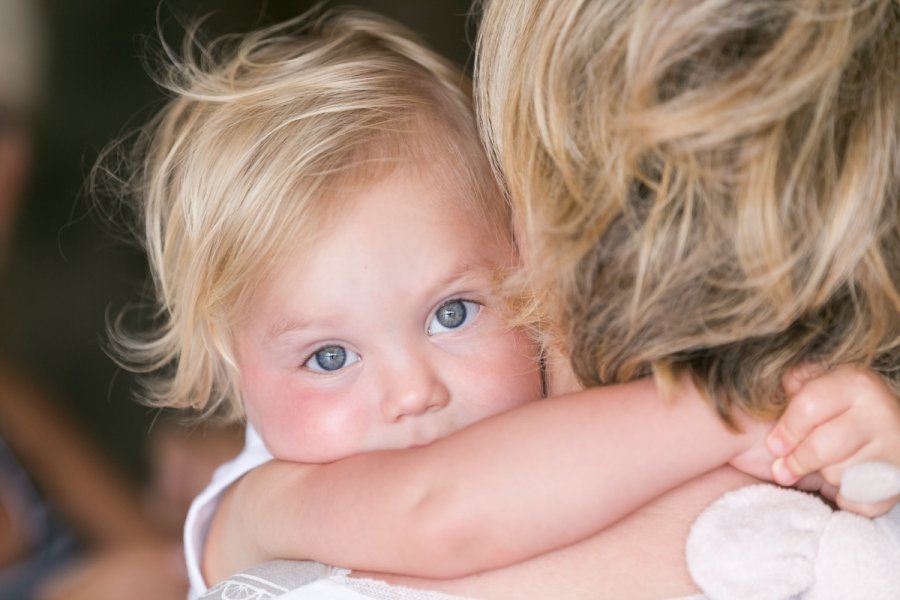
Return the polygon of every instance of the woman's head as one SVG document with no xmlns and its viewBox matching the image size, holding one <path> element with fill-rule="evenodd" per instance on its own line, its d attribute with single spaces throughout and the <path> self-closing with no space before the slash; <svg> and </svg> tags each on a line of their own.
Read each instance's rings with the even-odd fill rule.
<svg viewBox="0 0 900 600">
<path fill-rule="evenodd" d="M 900 8 L 892 0 L 849 2 L 825 0 L 737 0 L 730 2 L 493 0 L 488 4 L 479 39 L 477 90 L 484 129 L 515 205 L 532 283 L 541 297 L 550 331 L 563 343 L 579 379 L 589 385 L 687 369 L 711 392 L 724 416 L 733 401 L 759 415 L 779 411 L 780 379 L 786 368 L 803 361 L 865 362 L 896 380 L 900 377 L 900 100 Z"/>
<path fill-rule="evenodd" d="M 312 247 L 328 230 L 327 225 L 347 209 L 341 190 L 379 181 L 399 166 L 432 174 L 435 186 L 462 188 L 477 218 L 494 224 L 499 232 L 507 229 L 507 210 L 497 196 L 476 130 L 464 76 L 397 25 L 370 15 L 349 12 L 315 19 L 303 18 L 241 37 L 225 39 L 197 50 L 195 38 L 189 36 L 183 54 L 165 74 L 163 84 L 174 95 L 163 110 L 140 134 L 131 156 L 135 166 L 125 185 L 138 202 L 140 238 L 144 241 L 154 280 L 161 325 L 144 341 L 119 335 L 122 352 L 129 362 L 163 372 L 149 390 L 150 400 L 163 405 L 209 411 L 220 409 L 231 416 L 241 415 L 233 340 L 233 325 L 248 309 L 257 288 L 304 244 Z"/>
</svg>

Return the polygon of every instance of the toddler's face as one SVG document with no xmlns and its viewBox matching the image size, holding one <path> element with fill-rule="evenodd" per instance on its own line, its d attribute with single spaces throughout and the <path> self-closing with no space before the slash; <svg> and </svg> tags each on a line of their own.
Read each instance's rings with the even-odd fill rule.
<svg viewBox="0 0 900 600">
<path fill-rule="evenodd" d="M 498 270 L 510 265 L 514 255 L 508 242 L 491 235 L 489 228 L 477 222 L 452 191 L 439 191 L 418 177 L 401 171 L 360 192 L 350 192 L 348 208 L 313 251 L 300 254 L 258 291 L 258 299 L 236 332 L 238 360 L 248 417 L 275 457 L 303 462 L 324 462 L 365 451 L 424 445 L 481 419 L 540 397 L 540 381 L 536 347 L 521 331 L 508 329 L 492 289 Z"/>
</svg>

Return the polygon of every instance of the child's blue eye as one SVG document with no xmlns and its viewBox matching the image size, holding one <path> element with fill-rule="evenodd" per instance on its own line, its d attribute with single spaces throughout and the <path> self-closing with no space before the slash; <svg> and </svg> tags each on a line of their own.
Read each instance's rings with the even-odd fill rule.
<svg viewBox="0 0 900 600">
<path fill-rule="evenodd" d="M 428 334 L 431 335 L 457 329 L 470 323 L 477 315 L 481 309 L 481 305 L 475 302 L 459 299 L 452 299 L 441 305 L 435 312 L 428 327 Z"/>
<path fill-rule="evenodd" d="M 339 345 L 328 345 L 320 348 L 313 353 L 304 364 L 304 367 L 316 372 L 330 372 L 338 370 L 355 363 L 359 361 L 359 355 L 353 351 Z"/>
</svg>

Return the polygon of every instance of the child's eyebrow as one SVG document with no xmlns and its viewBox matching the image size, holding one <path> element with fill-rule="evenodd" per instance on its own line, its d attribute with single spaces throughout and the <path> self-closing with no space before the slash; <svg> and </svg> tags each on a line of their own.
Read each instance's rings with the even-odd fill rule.
<svg viewBox="0 0 900 600">
<path fill-rule="evenodd" d="M 317 317 L 309 319 L 303 319 L 287 316 L 278 319 L 268 328 L 263 338 L 268 341 L 273 341 L 282 336 L 289 333 L 310 329 L 314 327 L 334 327 L 338 321 L 336 318 L 328 317 Z"/>
<path fill-rule="evenodd" d="M 468 280 L 473 280 L 486 275 L 492 276 L 498 267 L 488 260 L 479 260 L 462 262 L 449 271 L 448 275 L 434 282 L 429 288 L 428 295 L 434 295 L 438 293 L 442 290 L 459 284 Z"/>
<path fill-rule="evenodd" d="M 287 333 L 308 328 L 310 322 L 289 318 L 280 318 L 271 325 L 267 330 L 264 336 L 265 341 L 273 341 Z"/>
</svg>

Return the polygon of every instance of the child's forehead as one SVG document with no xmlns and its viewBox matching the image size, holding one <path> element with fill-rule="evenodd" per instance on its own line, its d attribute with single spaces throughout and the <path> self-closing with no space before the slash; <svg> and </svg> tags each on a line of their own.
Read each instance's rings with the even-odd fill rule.
<svg viewBox="0 0 900 600">
<path fill-rule="evenodd" d="M 411 253 L 441 247 L 450 252 L 472 247 L 469 255 L 485 264 L 496 262 L 493 254 L 502 254 L 504 262 L 509 253 L 497 251 L 512 248 L 512 238 L 501 208 L 491 215 L 484 205 L 490 203 L 495 208 L 504 202 L 500 196 L 488 199 L 476 197 L 482 192 L 473 190 L 464 177 L 442 170 L 439 164 L 409 160 L 400 162 L 382 162 L 353 170 L 320 189 L 313 203 L 316 207 L 303 219 L 294 223 L 284 222 L 278 251 L 272 264 L 255 273 L 256 278 L 278 277 L 290 264 L 315 262 L 334 249 L 333 240 L 338 237 L 347 245 L 357 246 L 375 254 L 393 242 L 404 244 Z"/>
<path fill-rule="evenodd" d="M 419 220 L 437 216 L 441 220 L 432 224 L 435 238 L 451 229 L 455 237 L 445 238 L 445 248 L 456 250 L 467 244 L 478 244 L 479 248 L 489 246 L 506 257 L 512 245 L 508 209 L 493 179 L 485 155 L 477 153 L 480 149 L 453 142 L 447 127 L 441 132 L 422 133 L 421 129 L 408 129 L 371 137 L 330 165 L 327 173 L 313 177 L 301 173 L 291 185 L 278 189 L 279 199 L 263 198 L 257 206 L 269 204 L 272 212 L 262 220 L 269 224 L 265 235 L 258 229 L 247 234 L 268 239 L 267 247 L 273 251 L 265 257 L 242 245 L 235 250 L 244 260 L 243 288 L 253 295 L 252 289 L 284 272 L 285 266 L 298 261 L 306 262 L 320 260 L 328 239 L 345 230 L 356 214 L 366 211 L 373 216 L 355 229 L 357 237 L 374 236 L 412 237 L 417 231 L 402 227 L 398 220 L 412 214 Z M 380 210 L 391 211 L 395 222 L 376 221 Z M 432 239 L 416 241 L 426 249 L 435 247 Z M 461 146 L 473 152 L 459 152 Z M 427 207 L 424 212 L 412 209 Z M 416 190 L 408 194 L 410 185 Z"/>
<path fill-rule="evenodd" d="M 344 188 L 341 199 L 342 210 L 327 220 L 317 232 L 315 241 L 304 239 L 285 245 L 278 267 L 258 284 L 256 308 L 271 307 L 277 314 L 330 316 L 337 322 L 360 311 L 360 305 L 390 305 L 395 311 L 423 312 L 450 293 L 490 294 L 514 261 L 514 252 L 509 238 L 495 235 L 482 219 L 472 218 L 458 190 L 448 189 L 422 177 L 419 171 L 399 170 L 375 183 Z"/>
<path fill-rule="evenodd" d="M 508 210 L 503 197 L 495 183 L 485 156 L 476 148 L 466 154 L 447 147 L 454 144 L 447 133 L 420 132 L 406 133 L 401 139 L 378 140 L 369 144 L 360 152 L 349 159 L 346 167 L 325 186 L 322 200 L 328 203 L 346 204 L 346 198 L 360 196 L 373 189 L 400 188 L 415 183 L 424 191 L 436 193 L 442 197 L 446 210 L 468 211 L 478 215 L 478 220 L 509 231 Z"/>
<path fill-rule="evenodd" d="M 419 161 L 406 161 L 367 177 L 348 180 L 327 192 L 332 198 L 325 201 L 339 207 L 330 221 L 330 227 L 340 226 L 347 216 L 356 213 L 376 214 L 387 211 L 390 215 L 389 223 L 418 218 L 417 225 L 424 226 L 430 223 L 422 220 L 422 214 L 434 214 L 438 223 L 452 224 L 457 230 L 477 234 L 493 233 L 499 227 L 506 231 L 505 223 L 498 223 L 499 219 L 486 213 L 483 206 L 486 202 L 503 203 L 499 196 L 491 199 L 477 198 L 480 192 L 475 190 L 462 173 L 453 173 L 442 169 L 439 163 L 423 163 Z"/>
</svg>

